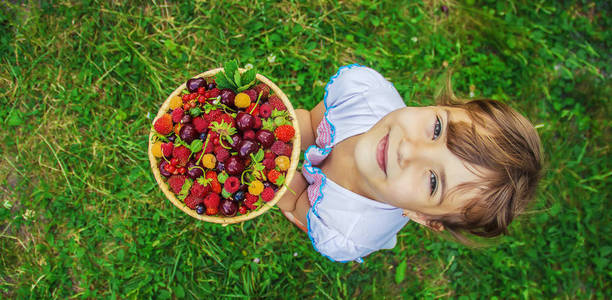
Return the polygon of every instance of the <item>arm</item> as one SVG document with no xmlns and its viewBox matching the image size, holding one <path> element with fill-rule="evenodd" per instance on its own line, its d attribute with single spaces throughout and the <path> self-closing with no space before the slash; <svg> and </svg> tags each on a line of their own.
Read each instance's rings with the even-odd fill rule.
<svg viewBox="0 0 612 300">
<path fill-rule="evenodd" d="M 316 129 L 323 117 L 325 110 L 323 102 L 322 100 L 312 111 L 301 109 L 296 109 L 296 113 L 298 120 L 299 128 L 301 136 L 301 150 L 304 150 L 315 143 L 316 137 Z M 296 193 L 294 194 L 290 191 L 284 194 L 277 204 L 281 210 L 291 212 L 296 208 L 296 204 L 298 197 L 303 194 L 306 195 L 305 191 L 308 184 L 300 171 L 296 173 L 288 187 Z"/>
</svg>

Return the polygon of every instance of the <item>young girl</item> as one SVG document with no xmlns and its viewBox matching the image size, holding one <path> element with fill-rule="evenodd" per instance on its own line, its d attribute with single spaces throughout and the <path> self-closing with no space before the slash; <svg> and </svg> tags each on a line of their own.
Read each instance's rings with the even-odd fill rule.
<svg viewBox="0 0 612 300">
<path fill-rule="evenodd" d="M 507 226 L 533 196 L 539 179 L 541 166 L 540 141 L 534 128 L 525 118 L 504 104 L 493 100 L 477 100 L 462 104 L 456 102 L 451 92 L 443 98 L 442 105 L 426 107 L 407 107 L 393 85 L 377 72 L 364 66 L 350 65 L 341 67 L 326 86 L 324 100 L 311 111 L 296 109 L 301 133 L 301 143 L 306 150 L 302 176 L 296 175 L 289 185 L 297 194 L 286 193 L 278 205 L 288 219 L 308 234 L 316 251 L 335 261 L 362 261 L 362 257 L 380 249 L 389 249 L 395 246 L 397 232 L 410 220 L 437 231 L 448 231 L 462 242 L 468 242 L 464 232 L 491 238 L 506 232 Z"/>
</svg>

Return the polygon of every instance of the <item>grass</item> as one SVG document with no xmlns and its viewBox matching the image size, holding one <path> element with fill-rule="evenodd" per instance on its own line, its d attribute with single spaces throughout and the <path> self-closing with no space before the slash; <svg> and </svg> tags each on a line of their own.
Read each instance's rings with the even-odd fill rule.
<svg viewBox="0 0 612 300">
<path fill-rule="evenodd" d="M 135 4 L 121 1 L 0 2 L 0 188 L 0 294 L 2 298 L 274 298 L 359 299 L 436 298 L 612 298 L 610 195 L 610 124 L 611 64 L 610 5 L 604 1 L 533 2 L 529 1 L 433 1 L 366 1 L 354 2 L 308 1 L 226 1 L 155 2 Z M 223 227 L 196 221 L 171 205 L 159 190 L 149 169 L 146 151 L 150 118 L 173 88 L 191 76 L 235 58 L 243 65 L 251 63 L 285 90 L 295 107 L 311 108 L 322 99 L 324 85 L 339 66 L 356 62 L 375 68 L 391 80 L 409 105 L 432 105 L 439 77 L 452 67 L 455 91 L 467 97 L 487 97 L 505 101 L 525 114 L 539 129 L 546 157 L 546 171 L 536 200 L 529 211 L 511 225 L 510 234 L 484 249 L 470 249 L 409 223 L 400 233 L 396 248 L 367 256 L 364 264 L 331 262 L 314 251 L 306 236 L 290 225 L 277 210 L 239 225 Z M 449 8 L 448 15 L 441 11 L 442 4 Z"/>
</svg>

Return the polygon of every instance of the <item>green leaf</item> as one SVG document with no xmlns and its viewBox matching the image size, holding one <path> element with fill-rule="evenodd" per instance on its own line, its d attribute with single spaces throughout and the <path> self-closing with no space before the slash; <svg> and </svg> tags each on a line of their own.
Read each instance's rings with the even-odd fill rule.
<svg viewBox="0 0 612 300">
<path fill-rule="evenodd" d="M 17 112 L 14 113 L 9 116 L 8 121 L 8 125 L 11 126 L 19 126 L 23 124 L 24 122 L 22 116 L 21 118 L 21 113 Z"/>
<path fill-rule="evenodd" d="M 177 285 L 175 289 L 174 288 L 175 295 L 177 298 L 181 298 L 185 297 L 185 292 L 182 286 L 181 285 Z"/>
<path fill-rule="evenodd" d="M 259 149 L 259 151 L 255 154 L 254 159 L 257 163 L 258 162 L 262 161 L 264 157 L 264 153 L 263 149 Z"/>
<path fill-rule="evenodd" d="M 215 81 L 217 85 L 217 88 L 221 89 L 225 89 L 228 88 L 233 89 L 234 87 L 233 82 L 230 82 L 224 72 L 219 72 L 215 78 Z"/>
<path fill-rule="evenodd" d="M 197 139 L 193 141 L 189 147 L 190 150 L 194 153 L 196 153 L 202 150 L 203 144 L 202 140 L 198 139 Z"/>
<path fill-rule="evenodd" d="M 285 181 L 285 177 L 284 175 L 280 175 L 277 179 L 275 183 L 278 186 L 284 185 L 283 184 Z"/>
<path fill-rule="evenodd" d="M 212 183 L 212 178 L 208 179 L 207 179 L 204 177 L 199 177 L 196 179 L 198 183 L 204 186 L 208 185 L 211 181 Z"/>
<path fill-rule="evenodd" d="M 401 283 L 404 280 L 407 266 L 407 261 L 405 260 L 403 260 L 397 267 L 396 269 L 395 280 L 397 284 Z"/>
<path fill-rule="evenodd" d="M 191 179 L 187 178 L 184 183 L 178 196 L 178 197 L 180 200 L 184 200 L 188 195 L 193 182 Z"/>
<path fill-rule="evenodd" d="M 224 68 L 225 75 L 227 80 L 232 83 L 233 86 L 236 87 L 238 86 L 235 81 L 234 76 L 236 72 L 237 70 L 238 72 L 238 65 L 236 61 L 237 60 L 232 60 L 225 63 Z"/>
<path fill-rule="evenodd" d="M 235 86 L 237 87 L 241 86 L 241 74 L 239 70 L 236 70 L 234 73 L 233 77 Z"/>
</svg>

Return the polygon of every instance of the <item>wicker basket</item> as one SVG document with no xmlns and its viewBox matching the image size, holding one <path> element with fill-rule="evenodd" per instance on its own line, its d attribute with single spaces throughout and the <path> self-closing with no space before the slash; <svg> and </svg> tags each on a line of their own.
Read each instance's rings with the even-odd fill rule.
<svg viewBox="0 0 612 300">
<path fill-rule="evenodd" d="M 148 155 L 153 173 L 158 184 L 166 197 L 177 207 L 187 214 L 197 219 L 209 222 L 224 224 L 239 223 L 256 217 L 267 211 L 278 202 L 283 195 L 287 192 L 287 187 L 284 185 L 277 191 L 274 198 L 257 209 L 244 215 L 239 215 L 232 217 L 221 217 L 215 216 L 199 215 L 193 210 L 189 208 L 170 191 L 161 174 L 158 168 L 158 159 L 152 155 L 152 150 L 154 131 L 152 127 L 149 137 Z M 289 100 L 279 87 L 261 74 L 257 74 L 256 78 L 270 87 L 271 91 L 282 99 L 290 115 L 293 119 L 292 123 L 296 132 L 293 141 L 293 147 L 290 167 L 287 172 L 285 182 L 287 185 L 291 182 L 296 170 L 298 164 L 300 152 L 300 132 L 295 111 Z M 179 94 L 187 87 L 184 82 L 168 97 L 159 110 L 153 122 L 163 115 L 169 108 L 171 98 Z M 200 74 L 194 77 L 210 78 L 224 69 L 217 68 Z M 241 73 L 246 70 L 240 69 Z"/>
</svg>

